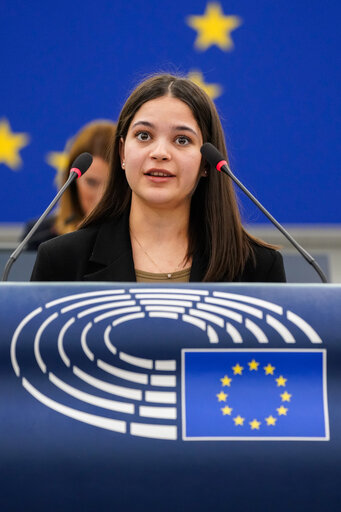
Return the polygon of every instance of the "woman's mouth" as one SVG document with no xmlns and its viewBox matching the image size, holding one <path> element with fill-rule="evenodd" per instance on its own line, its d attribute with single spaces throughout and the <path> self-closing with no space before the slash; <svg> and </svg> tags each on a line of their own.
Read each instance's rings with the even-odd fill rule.
<svg viewBox="0 0 341 512">
<path fill-rule="evenodd" d="M 169 178 L 173 178 L 174 176 L 170 171 L 158 169 L 152 169 L 144 173 L 145 176 L 162 181 Z"/>
</svg>

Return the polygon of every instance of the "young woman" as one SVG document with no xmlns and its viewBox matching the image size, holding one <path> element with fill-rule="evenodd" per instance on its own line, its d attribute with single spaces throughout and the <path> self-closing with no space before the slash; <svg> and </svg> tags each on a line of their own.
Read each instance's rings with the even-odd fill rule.
<svg viewBox="0 0 341 512">
<path fill-rule="evenodd" d="M 281 255 L 269 245 L 250 236 L 242 227 L 232 183 L 228 177 L 212 168 L 201 158 L 200 148 L 203 143 L 210 142 L 226 155 L 223 130 L 213 102 L 198 86 L 186 79 L 165 74 L 155 76 L 141 83 L 132 93 L 123 107 L 117 126 L 115 141 L 112 152 L 110 180 L 101 202 L 85 220 L 77 232 L 60 237 L 44 244 L 40 247 L 32 277 L 35 281 L 130 281 L 157 282 L 194 281 L 216 282 L 220 281 L 275 282 L 286 281 Z"/>
</svg>

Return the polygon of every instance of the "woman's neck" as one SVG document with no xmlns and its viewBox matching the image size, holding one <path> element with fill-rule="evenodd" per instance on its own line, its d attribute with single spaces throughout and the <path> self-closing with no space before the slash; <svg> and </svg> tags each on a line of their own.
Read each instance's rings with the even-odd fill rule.
<svg viewBox="0 0 341 512">
<path fill-rule="evenodd" d="M 136 236 L 140 235 L 147 242 L 152 242 L 155 238 L 160 242 L 164 240 L 175 239 L 180 239 L 188 241 L 189 215 L 188 209 L 183 207 L 176 209 L 172 208 L 170 211 L 163 208 L 158 209 L 141 203 L 136 201 L 132 200 L 129 221 L 130 229 L 134 232 Z"/>
<path fill-rule="evenodd" d="M 132 200 L 129 222 L 135 268 L 144 271 L 158 273 L 162 272 L 169 273 L 190 266 L 191 262 L 187 261 L 188 241 L 189 213 L 182 208 L 170 210 L 151 208 L 147 205 Z"/>
</svg>

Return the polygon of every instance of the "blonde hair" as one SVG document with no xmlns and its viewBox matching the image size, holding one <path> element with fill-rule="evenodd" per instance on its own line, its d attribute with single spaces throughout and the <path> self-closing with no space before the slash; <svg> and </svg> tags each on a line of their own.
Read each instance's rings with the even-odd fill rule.
<svg viewBox="0 0 341 512">
<path fill-rule="evenodd" d="M 109 164 L 110 160 L 110 151 L 115 137 L 116 129 L 116 125 L 114 122 L 105 120 L 95 120 L 85 125 L 67 144 L 66 149 L 68 155 L 65 169 L 57 175 L 56 183 L 59 188 L 66 182 L 69 176 L 69 171 L 73 162 L 78 155 L 84 152 L 88 152 L 95 156 L 100 157 Z M 58 234 L 64 234 L 75 230 L 84 218 L 84 213 L 82 210 L 79 199 L 77 185 L 75 180 L 64 194 L 61 199 L 56 215 L 54 227 Z"/>
</svg>

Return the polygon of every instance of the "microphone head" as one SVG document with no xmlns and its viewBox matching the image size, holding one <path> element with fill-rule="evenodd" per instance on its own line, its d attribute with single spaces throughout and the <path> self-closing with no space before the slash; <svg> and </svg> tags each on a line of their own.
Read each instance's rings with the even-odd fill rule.
<svg viewBox="0 0 341 512">
<path fill-rule="evenodd" d="M 85 152 L 81 154 L 74 160 L 69 173 L 73 172 L 75 173 L 80 177 L 86 172 L 92 163 L 93 159 L 92 155 L 89 153 Z"/>
<path fill-rule="evenodd" d="M 206 143 L 202 145 L 200 150 L 203 157 L 207 160 L 210 165 L 216 168 L 217 168 L 217 166 L 220 162 L 224 162 L 225 165 L 227 163 L 226 162 L 223 156 L 218 150 L 215 146 L 210 143 Z"/>
</svg>

